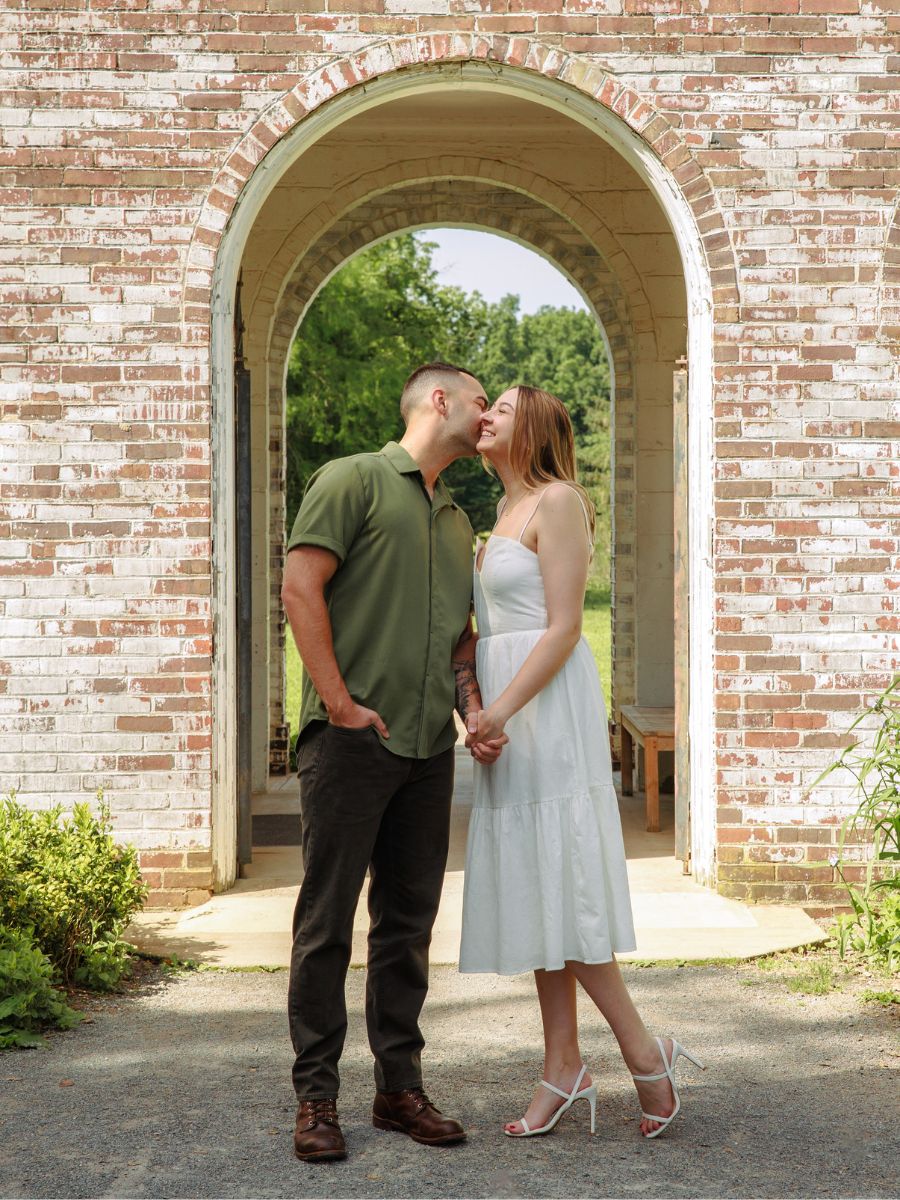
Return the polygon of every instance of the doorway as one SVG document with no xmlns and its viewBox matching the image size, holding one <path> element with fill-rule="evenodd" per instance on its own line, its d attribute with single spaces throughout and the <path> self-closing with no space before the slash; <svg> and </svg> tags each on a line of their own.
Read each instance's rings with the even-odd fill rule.
<svg viewBox="0 0 900 1200">
<path fill-rule="evenodd" d="M 670 177 L 619 117 L 590 98 L 531 72 L 508 70 L 501 75 L 474 62 L 458 65 L 452 79 L 436 68 L 372 81 L 364 92 L 342 94 L 303 121 L 268 154 L 266 177 L 251 176 L 216 259 L 222 315 L 228 310 L 225 285 L 237 265 L 244 270 L 248 362 L 253 383 L 254 500 L 260 500 L 254 522 L 254 585 L 255 635 L 252 765 L 256 783 L 267 770 L 269 731 L 279 714 L 278 653 L 277 582 L 270 565 L 284 539 L 283 488 L 273 487 L 273 455 L 281 455 L 284 376 L 290 343 L 310 301 L 341 264 L 365 245 L 399 230 L 453 222 L 501 231 L 551 256 L 584 291 L 605 330 L 615 379 L 613 458 L 613 704 L 674 700 L 672 370 L 686 349 L 691 360 L 690 433 L 693 462 L 710 465 L 711 352 L 709 280 L 693 217 Z M 712 601 L 709 555 L 712 468 L 692 474 L 687 550 L 691 623 L 688 645 L 691 840 L 694 871 L 702 882 L 714 882 L 714 792 L 711 773 L 711 659 Z M 217 787 L 214 841 L 225 856 L 234 748 L 227 744 L 234 721 L 221 675 L 228 655 L 217 658 Z M 226 537 L 217 544 L 217 580 L 234 571 Z M 228 335 L 219 316 L 213 321 L 217 363 Z M 220 399 L 231 404 L 227 383 L 219 373 Z M 224 629 L 229 630 L 226 598 L 220 605 Z M 216 485 L 228 488 L 227 470 Z"/>
</svg>

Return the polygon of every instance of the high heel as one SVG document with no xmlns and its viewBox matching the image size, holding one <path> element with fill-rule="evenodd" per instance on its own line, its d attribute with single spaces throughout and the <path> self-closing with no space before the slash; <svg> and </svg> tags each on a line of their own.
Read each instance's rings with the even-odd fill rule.
<svg viewBox="0 0 900 1200">
<path fill-rule="evenodd" d="M 642 1111 L 642 1118 L 659 1123 L 659 1128 L 642 1136 L 650 1139 L 659 1136 L 672 1122 L 679 1113 L 681 1104 L 673 1070 L 679 1057 L 685 1057 L 702 1070 L 706 1069 L 703 1063 L 683 1047 L 673 1037 L 672 1042 L 671 1060 L 667 1056 L 663 1040 L 656 1036 L 656 1042 L 659 1048 L 665 1070 L 660 1073 L 646 1075 L 632 1074 L 632 1078 L 637 1081 L 649 1082 L 668 1078 L 670 1083 L 675 1101 L 674 1111 L 667 1118 Z"/>
<path fill-rule="evenodd" d="M 564 1113 L 568 1111 L 578 1099 L 586 1099 L 590 1106 L 590 1133 L 595 1134 L 596 1121 L 597 1088 L 593 1084 L 580 1090 L 580 1085 L 588 1068 L 583 1065 L 571 1091 L 566 1092 L 542 1079 L 540 1084 L 566 1101 L 554 1113 L 546 1124 L 533 1130 L 529 1128 L 524 1117 L 519 1119 L 519 1123 L 524 1129 L 520 1132 L 514 1132 L 504 1129 L 505 1136 L 516 1137 L 528 1137 L 546 1134 L 552 1131 Z"/>
</svg>

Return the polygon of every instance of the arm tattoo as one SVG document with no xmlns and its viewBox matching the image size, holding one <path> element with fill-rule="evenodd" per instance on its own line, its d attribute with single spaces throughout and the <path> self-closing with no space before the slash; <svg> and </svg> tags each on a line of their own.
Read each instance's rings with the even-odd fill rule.
<svg viewBox="0 0 900 1200">
<path fill-rule="evenodd" d="M 454 660 L 452 664 L 455 676 L 455 697 L 456 709 L 464 722 L 469 709 L 473 707 L 480 708 L 481 704 L 480 690 L 476 678 L 474 661 L 470 658 Z"/>
</svg>

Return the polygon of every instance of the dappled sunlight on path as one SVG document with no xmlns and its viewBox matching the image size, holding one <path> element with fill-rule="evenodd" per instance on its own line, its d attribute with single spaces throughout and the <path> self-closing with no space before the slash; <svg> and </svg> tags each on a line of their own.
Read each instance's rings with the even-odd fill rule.
<svg viewBox="0 0 900 1200">
<path fill-rule="evenodd" d="M 609 1032 L 583 997 L 580 1003 L 583 1051 L 600 1091 L 597 1137 L 587 1135 L 587 1110 L 567 1115 L 553 1137 L 513 1143 L 500 1134 L 502 1122 L 519 1114 L 540 1074 L 540 1023 L 531 978 L 460 977 L 452 968 L 435 968 L 424 1016 L 426 1084 L 439 1106 L 464 1120 L 470 1134 L 466 1146 L 432 1150 L 371 1127 L 372 1072 L 363 1019 L 364 971 L 351 970 L 348 980 L 350 1025 L 342 1070 L 341 1116 L 350 1151 L 348 1161 L 314 1169 L 293 1160 L 290 1141 L 294 1111 L 285 1007 L 287 973 L 206 972 L 172 977 L 133 996 L 100 1001 L 93 1023 L 51 1038 L 48 1051 L 9 1052 L 0 1061 L 4 1100 L 0 1146 L 0 1192 L 3 1196 L 232 1197 L 448 1197 L 517 1196 L 875 1197 L 891 1193 L 888 1156 L 896 1061 L 888 1014 L 846 992 L 806 998 L 792 994 L 770 973 L 750 967 L 625 968 L 630 989 L 652 1029 L 678 1035 L 708 1063 L 708 1072 L 683 1071 L 683 1114 L 658 1143 L 640 1140 L 635 1095 Z"/>
</svg>

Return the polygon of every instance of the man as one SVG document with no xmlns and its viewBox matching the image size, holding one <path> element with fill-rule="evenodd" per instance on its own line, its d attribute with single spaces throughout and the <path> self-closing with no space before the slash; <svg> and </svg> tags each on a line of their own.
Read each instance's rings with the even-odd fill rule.
<svg viewBox="0 0 900 1200">
<path fill-rule="evenodd" d="M 474 673 L 474 638 L 471 625 L 472 529 L 438 475 L 455 458 L 473 455 L 487 401 L 479 382 L 462 368 L 431 362 L 412 373 L 403 390 L 400 409 L 407 429 L 399 443 L 390 442 L 380 451 L 337 460 L 318 471 L 309 483 L 289 540 L 282 598 L 305 669 L 299 744 L 302 848 L 305 872 L 294 916 L 288 1016 L 295 1053 L 293 1080 L 299 1102 L 294 1137 L 295 1155 L 306 1162 L 345 1158 L 346 1150 L 337 1115 L 338 1065 L 347 1027 L 344 987 L 351 954 L 353 917 L 366 873 L 370 869 L 366 1018 L 377 1083 L 372 1122 L 379 1128 L 400 1131 L 429 1146 L 464 1141 L 462 1124 L 442 1115 L 422 1090 L 420 1013 L 428 987 L 428 949 L 440 896 L 448 848 L 455 745 L 454 700 L 471 730 L 481 704 Z M 500 742 L 473 746 L 479 761 L 492 762 L 500 752 Z"/>
</svg>

